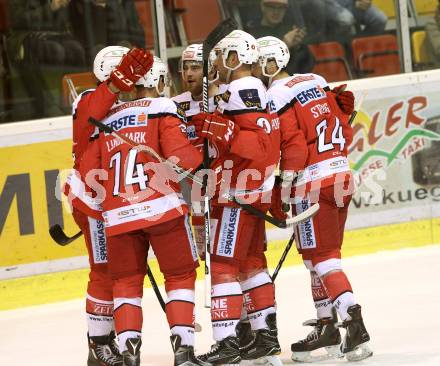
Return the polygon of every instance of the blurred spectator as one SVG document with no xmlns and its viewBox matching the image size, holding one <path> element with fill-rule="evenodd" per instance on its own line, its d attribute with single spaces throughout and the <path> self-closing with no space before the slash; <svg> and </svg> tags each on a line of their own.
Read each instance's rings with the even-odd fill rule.
<svg viewBox="0 0 440 366">
<path fill-rule="evenodd" d="M 289 0 L 260 0 L 261 14 L 259 18 L 251 20 L 244 29 L 257 38 L 270 35 L 282 39 L 287 45 L 291 53 L 291 58 L 286 70 L 291 74 L 298 73 L 307 73 L 312 71 L 314 64 L 314 58 L 304 41 L 306 34 L 304 23 L 299 23 L 298 18 L 292 20 L 287 16 L 289 7 Z"/>
<path fill-rule="evenodd" d="M 434 62 L 436 66 L 440 66 L 440 0 L 433 20 L 429 21 L 425 26 L 425 29 L 427 37 L 427 43 L 433 59 L 432 61 Z"/>
<path fill-rule="evenodd" d="M 54 95 L 60 87 L 60 81 L 61 75 L 71 68 L 85 66 L 85 52 L 80 42 L 74 39 L 71 30 L 68 13 L 68 7 L 70 0 L 15 0 L 8 2 L 9 8 L 9 17 L 11 24 L 8 34 L 7 42 L 8 55 L 12 64 L 17 70 L 32 107 L 29 118 L 39 118 L 59 115 L 63 113 L 61 108 L 59 95 Z M 17 108 L 19 115 L 28 108 Z"/>
<path fill-rule="evenodd" d="M 75 36 L 86 48 L 89 62 L 93 62 L 95 55 L 104 47 L 110 45 L 118 45 L 130 48 L 136 46 L 141 48 L 145 47 L 145 39 L 144 32 L 137 13 L 135 5 L 135 0 L 71 0 L 69 8 L 70 16 Z"/>
<path fill-rule="evenodd" d="M 364 36 L 381 34 L 384 32 L 387 21 L 387 16 L 379 9 L 372 4 L 372 0 L 322 0 L 326 5 L 326 9 L 329 18 L 334 20 L 339 27 L 352 29 L 350 33 Z"/>
<path fill-rule="evenodd" d="M 85 65 L 85 57 L 84 50 L 81 44 L 73 38 L 68 17 L 68 7 L 70 0 L 19 0 L 10 2 L 11 25 L 12 31 L 8 40 L 8 49 L 11 56 L 14 60 L 18 59 L 28 63 L 36 64 L 67 65 Z"/>
</svg>

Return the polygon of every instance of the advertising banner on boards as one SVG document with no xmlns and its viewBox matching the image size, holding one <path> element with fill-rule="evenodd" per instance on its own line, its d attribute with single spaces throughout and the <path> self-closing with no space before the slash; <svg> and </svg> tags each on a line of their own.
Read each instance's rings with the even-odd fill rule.
<svg viewBox="0 0 440 366">
<path fill-rule="evenodd" d="M 401 75 L 349 82 L 348 88 L 354 91 L 358 100 L 367 91 L 357 117 L 353 123 L 354 139 L 349 149 L 349 160 L 356 177 L 357 191 L 352 200 L 347 225 L 347 230 L 364 229 L 391 224 L 428 220 L 433 244 L 437 240 L 435 227 L 439 225 L 436 219 L 440 212 L 440 70 L 406 75 Z M 60 224 L 70 236 L 79 230 L 67 209 L 55 196 L 60 189 L 58 173 L 71 168 L 71 118 L 67 116 L 53 121 L 34 121 L 0 127 L 0 279 L 87 267 L 85 246 L 82 237 L 67 247 L 56 246 L 49 236 L 48 230 L 51 225 Z M 291 235 L 286 231 L 269 234 L 269 238 L 286 239 Z"/>
<path fill-rule="evenodd" d="M 364 103 L 353 124 L 354 132 L 354 139 L 349 149 L 349 157 L 351 168 L 355 174 L 357 191 L 353 198 L 349 217 L 348 228 L 353 229 L 424 219 L 430 219 L 437 216 L 440 211 L 440 95 L 438 88 L 438 80 L 428 79 L 418 83 L 367 89 Z M 360 95 L 366 91 L 357 91 L 356 96 Z"/>
</svg>

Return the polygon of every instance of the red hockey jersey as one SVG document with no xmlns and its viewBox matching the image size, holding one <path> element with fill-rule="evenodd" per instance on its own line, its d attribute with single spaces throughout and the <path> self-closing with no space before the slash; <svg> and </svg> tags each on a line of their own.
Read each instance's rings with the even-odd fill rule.
<svg viewBox="0 0 440 366">
<path fill-rule="evenodd" d="M 89 184 L 94 174 L 93 169 L 102 169 L 108 179 L 101 179 L 105 195 L 102 203 L 106 234 L 112 236 L 162 223 L 187 213 L 187 208 L 180 191 L 177 175 L 165 164 L 159 163 L 148 155 L 108 134 L 101 132 L 96 140 L 90 145 L 81 162 L 80 172 Z M 112 127 L 113 130 L 125 135 L 138 144 L 145 145 L 153 149 L 164 158 L 171 158 L 185 169 L 194 169 L 202 163 L 202 155 L 188 140 L 186 134 L 186 125 L 184 117 L 179 116 L 176 104 L 168 98 L 143 98 L 135 101 L 124 103 L 112 109 L 103 123 Z"/>
<path fill-rule="evenodd" d="M 216 203 L 227 204 L 226 200 L 222 197 L 225 188 L 229 188 L 228 193 L 237 197 L 249 197 L 249 202 L 261 200 L 262 194 L 272 190 L 274 182 L 274 171 L 279 159 L 279 130 L 277 125 L 273 124 L 267 110 L 267 99 L 266 88 L 259 79 L 249 76 L 231 82 L 218 104 L 216 112 L 233 121 L 240 127 L 240 131 L 232 142 L 230 151 L 220 154 L 220 158 L 215 165 L 222 167 L 221 182 Z M 254 196 L 256 200 L 250 198 Z"/>
<path fill-rule="evenodd" d="M 292 123 L 292 134 L 298 127 L 304 136 L 308 152 L 304 170 L 299 176 L 297 185 L 317 186 L 324 187 L 334 184 L 335 176 L 340 172 L 345 176 L 350 170 L 347 155 L 347 149 L 353 138 L 352 128 L 348 123 L 349 117 L 341 111 L 337 104 L 334 94 L 330 90 L 326 81 L 321 76 L 313 74 L 297 74 L 289 77 L 274 81 L 269 90 L 270 106 L 271 113 L 275 113 L 284 124 Z M 281 169 L 291 169 L 297 171 L 304 160 L 304 154 L 299 154 L 293 151 L 285 150 L 282 154 Z"/>
<path fill-rule="evenodd" d="M 108 88 L 107 83 L 102 83 L 95 89 L 87 90 L 80 94 L 75 100 L 72 105 L 72 113 L 73 117 L 72 134 L 73 143 L 72 148 L 72 153 L 74 164 L 74 171 L 68 176 L 66 184 L 64 187 L 64 193 L 69 199 L 72 206 L 89 216 L 102 220 L 101 207 L 91 196 L 84 184 L 77 170 L 80 164 L 83 155 L 86 150 L 95 127 L 88 122 L 90 117 L 98 120 L 102 120 L 117 101 L 117 94 L 112 93 Z"/>
</svg>

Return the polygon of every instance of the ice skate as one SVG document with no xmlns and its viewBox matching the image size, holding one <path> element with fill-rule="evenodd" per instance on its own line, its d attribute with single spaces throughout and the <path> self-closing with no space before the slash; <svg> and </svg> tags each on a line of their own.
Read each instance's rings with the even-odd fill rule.
<svg viewBox="0 0 440 366">
<path fill-rule="evenodd" d="M 222 340 L 211 346 L 211 349 L 208 353 L 198 356 L 198 359 L 213 365 L 236 366 L 240 365 L 241 358 L 240 356 L 239 341 L 237 337 L 230 336 Z"/>
<path fill-rule="evenodd" d="M 332 318 L 325 318 L 308 320 L 302 324 L 306 326 L 313 326 L 314 328 L 305 339 L 303 339 L 291 345 L 292 355 L 292 360 L 296 362 L 314 362 L 343 357 L 339 349 L 341 341 L 341 337 L 339 329 L 336 326 L 337 317 Z M 327 353 L 325 354 L 318 353 L 313 351 L 324 349 Z"/>
<path fill-rule="evenodd" d="M 170 338 L 174 353 L 174 366 L 210 366 L 210 363 L 204 362 L 197 358 L 194 354 L 194 350 L 193 346 L 181 345 L 181 337 L 178 335 L 172 335 Z"/>
<path fill-rule="evenodd" d="M 115 355 L 112 351 L 110 344 L 113 341 L 109 335 L 104 336 L 96 336 L 92 337 L 88 336 L 89 353 L 88 355 L 87 366 L 122 366 L 122 355 Z"/>
<path fill-rule="evenodd" d="M 373 354 L 368 345 L 370 337 L 364 325 L 361 313 L 361 305 L 352 305 L 347 310 L 349 317 L 343 322 L 339 326 L 346 329 L 346 333 L 343 342 L 340 347 L 341 351 L 345 356 L 348 361 L 359 361 L 364 359 L 373 355 Z"/>
<path fill-rule="evenodd" d="M 275 313 L 267 315 L 266 322 L 269 328 L 270 329 L 262 329 L 255 331 L 255 339 L 247 347 L 241 350 L 241 356 L 243 360 L 252 360 L 252 365 L 278 366 L 282 366 L 282 363 L 278 357 L 281 351 L 277 336 L 276 317 Z"/>
<path fill-rule="evenodd" d="M 123 362 L 122 366 L 140 366 L 140 350 L 142 343 L 141 339 L 139 338 L 128 338 L 126 341 L 127 350 L 123 352 L 122 353 L 123 358 Z"/>
</svg>

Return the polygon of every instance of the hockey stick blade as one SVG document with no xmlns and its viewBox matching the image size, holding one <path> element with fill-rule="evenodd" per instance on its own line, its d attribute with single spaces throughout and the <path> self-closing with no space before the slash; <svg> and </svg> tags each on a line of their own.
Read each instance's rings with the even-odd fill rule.
<svg viewBox="0 0 440 366">
<path fill-rule="evenodd" d="M 360 99 L 348 122 L 349 125 L 352 125 L 363 103 L 364 99 L 368 92 L 366 91 L 365 90 L 362 94 Z"/>
<path fill-rule="evenodd" d="M 315 203 L 310 207 L 306 210 L 299 214 L 291 218 L 286 220 L 286 226 L 288 227 L 292 226 L 296 226 L 301 223 L 308 220 L 309 219 L 316 215 L 319 210 L 320 206 L 319 203 Z"/>
<path fill-rule="evenodd" d="M 69 244 L 74 241 L 82 235 L 81 231 L 71 237 L 68 237 L 64 232 L 60 225 L 56 224 L 51 227 L 50 226 L 49 233 L 51 237 L 57 244 L 61 246 L 65 246 Z"/>
<path fill-rule="evenodd" d="M 208 35 L 203 44 L 203 60 L 208 60 L 210 52 L 215 46 L 218 42 L 235 29 L 239 28 L 237 24 L 232 18 L 228 18 L 222 22 L 217 25 Z"/>
</svg>

